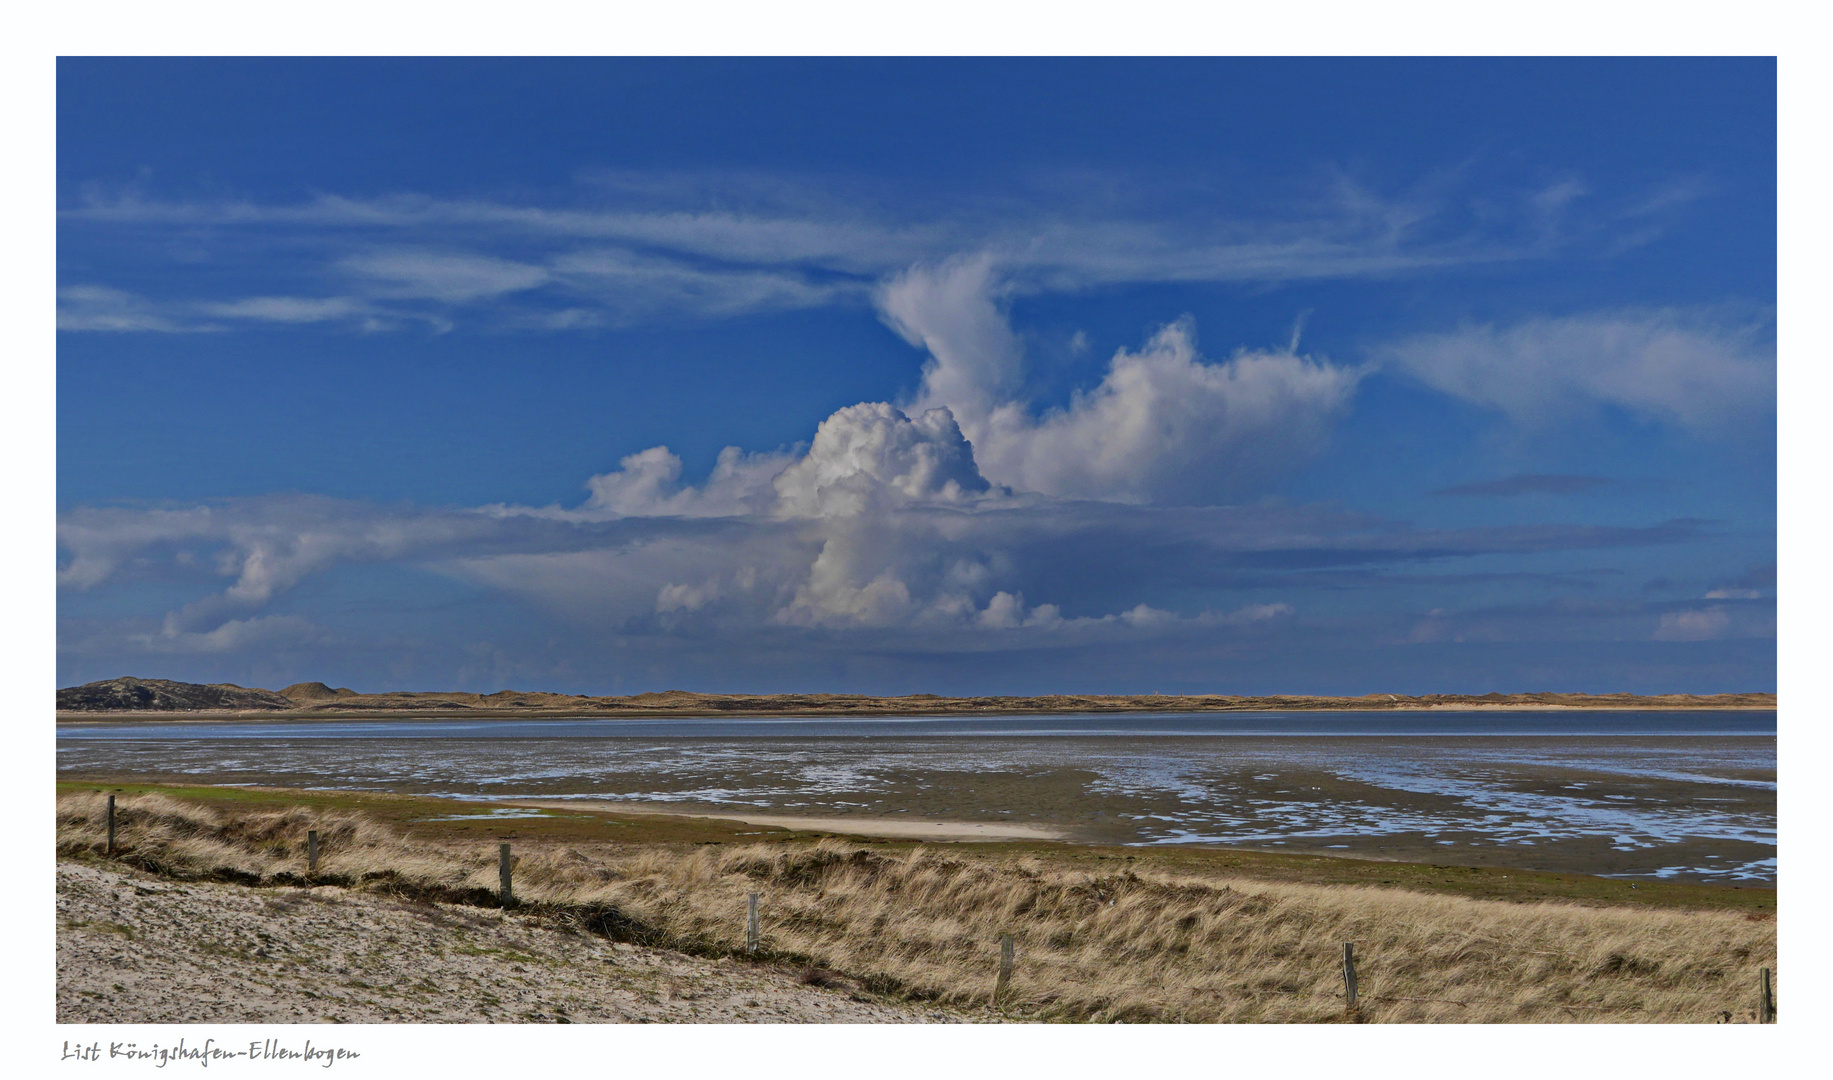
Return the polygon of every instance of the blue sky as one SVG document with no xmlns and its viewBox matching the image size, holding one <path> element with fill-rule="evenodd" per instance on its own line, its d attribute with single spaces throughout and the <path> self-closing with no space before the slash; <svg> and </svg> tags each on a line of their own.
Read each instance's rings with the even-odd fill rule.
<svg viewBox="0 0 1833 1080">
<path fill-rule="evenodd" d="M 365 689 L 707 690 L 1321 692 L 1775 689 L 1776 68 L 1771 60 L 568 60 L 64 60 L 58 62 L 58 683 L 130 674 L 272 686 L 309 678 Z"/>
</svg>

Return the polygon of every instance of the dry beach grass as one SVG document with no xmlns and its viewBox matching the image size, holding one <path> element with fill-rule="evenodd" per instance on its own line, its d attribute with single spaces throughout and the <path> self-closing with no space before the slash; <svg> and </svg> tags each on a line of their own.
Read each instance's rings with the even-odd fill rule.
<svg viewBox="0 0 1833 1080">
<path fill-rule="evenodd" d="M 957 1013 L 869 996 L 843 980 L 812 980 L 792 966 L 704 958 L 611 941 L 520 911 L 426 902 L 331 886 L 254 888 L 207 882 L 175 882 L 129 868 L 65 860 L 57 865 L 57 1017 L 60 1023 L 924 1023 L 959 1020 Z"/>
<path fill-rule="evenodd" d="M 517 844 L 515 898 L 525 913 L 621 940 L 711 958 L 743 955 L 745 894 L 761 893 L 764 960 L 834 971 L 874 993 L 954 1007 L 983 1007 L 992 988 L 1000 934 L 1014 935 L 1019 961 L 1006 997 L 988 1017 L 1018 1020 L 1239 1022 L 1718 1022 L 1754 1020 L 1759 967 L 1775 968 L 1775 919 L 1742 913 L 1475 900 L 1378 887 L 1271 882 L 1208 873 L 1096 872 L 1033 853 L 1005 856 L 931 846 L 892 852 L 832 839 L 817 842 L 717 845 Z M 324 846 L 315 883 L 429 901 L 495 906 L 497 866 L 495 846 L 414 841 L 361 816 L 305 809 L 232 813 L 150 793 L 122 798 L 118 808 L 118 859 L 132 867 L 174 878 L 284 887 L 304 884 L 306 830 L 318 829 Z M 57 802 L 58 851 L 65 859 L 94 859 L 105 845 L 104 796 L 75 792 Z M 1360 1007 L 1346 1011 L 1339 962 L 1342 942 L 1355 943 L 1360 977 Z"/>
</svg>

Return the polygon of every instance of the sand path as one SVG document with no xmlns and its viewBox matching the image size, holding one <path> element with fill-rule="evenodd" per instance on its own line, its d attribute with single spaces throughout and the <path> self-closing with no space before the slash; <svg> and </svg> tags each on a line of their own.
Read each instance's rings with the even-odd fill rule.
<svg viewBox="0 0 1833 1080">
<path fill-rule="evenodd" d="M 234 885 L 176 883 L 136 872 L 60 861 L 57 868 L 57 1019 L 59 1023 L 431 1023 L 466 1022 L 907 1023 L 959 1021 L 953 1013 L 874 1000 L 854 988 L 805 985 L 792 970 L 726 959 L 706 960 L 570 932 L 515 912 L 398 900 L 333 887 L 253 889 Z"/>
</svg>

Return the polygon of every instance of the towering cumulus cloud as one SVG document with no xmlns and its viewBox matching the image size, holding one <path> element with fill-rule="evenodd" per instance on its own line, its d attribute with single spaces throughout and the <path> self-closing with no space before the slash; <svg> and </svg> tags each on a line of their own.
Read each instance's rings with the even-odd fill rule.
<svg viewBox="0 0 1833 1080">
<path fill-rule="evenodd" d="M 1098 386 L 1076 393 L 1068 406 L 1036 416 L 1022 397 L 1022 347 L 996 307 L 996 286 L 989 260 L 980 258 L 909 270 L 882 289 L 879 302 L 886 320 L 908 341 L 929 351 L 916 408 L 949 407 L 973 445 L 976 459 L 987 478 L 1020 491 L 1113 501 L 1197 504 L 1224 500 L 1263 484 L 1304 460 L 1320 446 L 1354 391 L 1360 373 L 1285 352 L 1240 352 L 1223 363 L 1207 363 L 1197 352 L 1192 324 L 1185 319 L 1164 328 L 1137 352 L 1119 351 Z"/>
<path fill-rule="evenodd" d="M 820 425 L 809 452 L 776 477 L 773 485 L 780 498 L 778 513 L 792 517 L 853 517 L 875 508 L 916 503 L 962 504 L 991 487 L 976 466 L 973 452 L 949 408 L 928 409 L 913 419 L 886 403 L 863 403 L 838 410 Z"/>
<path fill-rule="evenodd" d="M 1119 503 L 1216 504 L 1262 483 L 1315 448 L 1354 389 L 1357 373 L 1286 353 L 1240 353 L 1220 364 L 1199 357 L 1188 320 L 1171 324 L 1137 351 L 1118 351 L 1099 384 L 1075 396 L 1068 407 L 1035 416 L 1024 399 L 1023 347 L 997 304 L 1001 288 L 988 258 L 909 269 L 878 294 L 885 320 L 929 355 L 913 403 L 864 402 L 839 409 L 820 423 L 805 453 L 724 450 L 703 484 L 683 483 L 682 459 L 662 445 L 624 456 L 616 469 L 587 480 L 588 498 L 572 508 L 501 505 L 391 516 L 365 507 L 297 500 L 170 512 L 76 511 L 60 523 L 66 585 L 90 588 L 151 551 L 167 551 L 235 578 L 225 591 L 174 611 L 157 636 L 162 648 L 203 647 L 258 626 L 242 616 L 331 563 L 407 559 L 527 599 L 573 621 L 640 633 L 744 634 L 788 627 L 1004 636 L 1160 632 L 1186 618 L 1219 629 L 1260 621 L 1204 610 L 1183 614 L 1149 607 L 1142 598 L 1181 574 L 1190 549 L 1167 539 L 1165 519 L 1151 538 L 1129 536 Z M 1089 590 L 1085 546 L 1113 569 L 1121 551 L 1136 577 Z M 1285 615 L 1289 606 L 1263 604 L 1252 611 Z"/>
<path fill-rule="evenodd" d="M 972 615 L 991 580 L 984 560 L 919 511 L 925 508 L 964 508 L 991 492 L 953 415 L 945 408 L 929 409 L 913 419 L 885 403 L 863 403 L 840 410 L 823 422 L 807 455 L 776 477 L 779 516 L 817 523 L 809 534 L 820 536 L 820 549 L 804 580 L 774 618 L 781 624 L 883 626 Z"/>
</svg>

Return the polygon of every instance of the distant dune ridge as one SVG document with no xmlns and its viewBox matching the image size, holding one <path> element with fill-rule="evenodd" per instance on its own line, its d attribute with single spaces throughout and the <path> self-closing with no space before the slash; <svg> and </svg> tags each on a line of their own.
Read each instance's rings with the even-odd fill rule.
<svg viewBox="0 0 1833 1080">
<path fill-rule="evenodd" d="M 346 688 L 332 688 L 321 682 L 304 682 L 291 685 L 279 691 L 279 695 L 287 699 L 291 703 L 301 703 L 333 700 L 358 696 L 356 691 Z"/>
<path fill-rule="evenodd" d="M 292 699 L 269 690 L 244 688 L 233 684 L 194 684 L 164 680 L 127 677 L 96 682 L 57 691 L 58 711 L 108 712 L 119 711 L 236 711 L 263 711 L 292 709 L 297 707 Z"/>
<path fill-rule="evenodd" d="M 318 682 L 299 682 L 277 692 L 228 684 L 201 684 L 123 677 L 58 690 L 58 713 L 350 715 L 354 714 L 443 713 L 519 715 L 771 715 L 794 714 L 870 715 L 1358 709 L 1375 710 L 1529 708 L 1775 709 L 1777 698 L 1773 693 L 1643 695 L 1562 693 L 1409 696 L 1377 693 L 1360 697 L 1196 695 L 1054 695 L 951 698 L 927 694 L 890 697 L 838 694 L 704 694 L 678 690 L 623 696 L 586 696 L 507 690 L 485 695 L 466 692 L 391 692 L 367 694 Z"/>
</svg>

